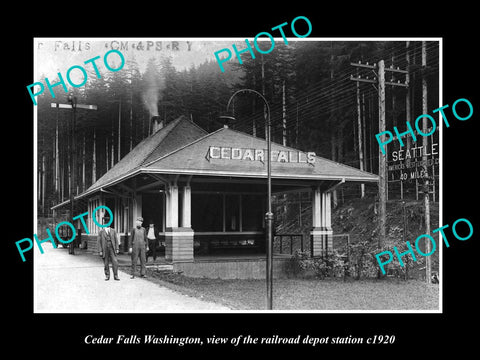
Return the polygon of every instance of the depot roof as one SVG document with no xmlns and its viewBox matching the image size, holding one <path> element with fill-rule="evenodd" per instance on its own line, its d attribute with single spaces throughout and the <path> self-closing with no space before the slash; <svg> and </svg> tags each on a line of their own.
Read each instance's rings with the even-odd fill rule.
<svg viewBox="0 0 480 360">
<path fill-rule="evenodd" d="M 134 176 L 141 173 L 177 174 L 207 176 L 228 176 L 252 178 L 265 177 L 267 166 L 266 161 L 257 161 L 248 157 L 239 159 L 210 157 L 210 148 L 214 146 L 217 151 L 222 148 L 237 149 L 239 155 L 247 150 L 262 149 L 266 148 L 265 140 L 225 127 L 211 133 L 206 132 L 183 115 L 141 142 L 79 197 L 81 197 Z M 324 180 L 338 180 L 368 182 L 378 182 L 378 176 L 364 171 L 317 156 L 315 156 L 313 164 L 295 161 L 272 161 L 272 178 L 291 179 Z M 298 160 L 298 153 L 307 154 L 295 149 L 272 142 L 272 152 L 284 152 L 292 155 L 294 159 Z"/>
</svg>

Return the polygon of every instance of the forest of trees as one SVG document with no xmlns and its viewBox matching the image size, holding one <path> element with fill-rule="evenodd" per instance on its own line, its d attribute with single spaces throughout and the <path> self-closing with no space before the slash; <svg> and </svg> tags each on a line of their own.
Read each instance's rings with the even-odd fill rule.
<svg viewBox="0 0 480 360">
<path fill-rule="evenodd" d="M 108 73 L 100 79 L 90 75 L 86 85 L 73 91 L 78 103 L 97 105 L 97 110 L 77 109 L 75 134 L 76 154 L 70 152 L 72 110 L 52 108 L 51 103 L 67 103 L 67 94 L 58 93 L 54 100 L 47 92 L 38 98 L 38 209 L 40 215 L 50 213 L 50 207 L 69 198 L 69 177 L 71 156 L 76 156 L 78 167 L 76 171 L 77 193 L 82 193 L 152 131 L 151 115 L 159 115 L 166 124 L 183 114 L 207 131 L 213 131 L 222 126 L 219 116 L 225 114 L 227 102 L 234 91 L 243 88 L 255 89 L 265 95 L 271 108 L 272 140 L 359 168 L 359 150 L 358 131 L 362 127 L 363 170 L 378 174 L 378 145 L 374 137 L 378 130 L 378 103 L 377 90 L 372 84 L 360 83 L 360 103 L 357 105 L 357 83 L 349 78 L 358 70 L 350 64 L 359 61 L 373 63 L 383 59 L 386 67 L 393 66 L 407 69 L 407 45 L 405 41 L 292 41 L 287 45 L 276 43 L 273 52 L 265 54 L 256 53 L 255 60 L 243 53 L 243 65 L 233 60 L 224 64 L 226 69 L 223 74 L 214 60 L 183 70 L 176 69 L 169 58 L 150 58 L 145 71 L 141 73 L 135 61 L 127 62 L 121 71 Z M 421 41 L 409 43 L 411 111 L 413 119 L 422 113 L 421 75 L 427 76 L 429 110 L 437 108 L 439 91 L 438 74 L 439 55 L 437 42 L 427 42 L 428 63 L 426 68 L 421 68 Z M 231 107 L 236 120 L 230 127 L 263 138 L 265 127 L 263 101 L 251 94 L 237 96 Z M 401 129 L 405 128 L 407 90 L 402 87 L 387 87 L 386 100 L 386 129 L 397 126 Z M 358 124 L 358 107 L 361 111 L 361 122 Z"/>
</svg>

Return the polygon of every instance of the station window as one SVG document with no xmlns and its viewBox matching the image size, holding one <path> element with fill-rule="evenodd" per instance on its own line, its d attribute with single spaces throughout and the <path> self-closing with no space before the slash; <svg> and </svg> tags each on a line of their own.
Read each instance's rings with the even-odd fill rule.
<svg viewBox="0 0 480 360">
<path fill-rule="evenodd" d="M 265 196 L 255 195 L 246 194 L 242 196 L 242 231 L 263 231 L 263 221 L 265 206 Z"/>
<path fill-rule="evenodd" d="M 191 202 L 192 206 L 192 229 L 199 232 L 214 231 L 222 232 L 223 228 L 223 198 L 222 194 L 199 194 L 193 193 Z"/>
<path fill-rule="evenodd" d="M 240 196 L 237 194 L 229 194 L 225 196 L 225 231 L 240 231 Z"/>
</svg>

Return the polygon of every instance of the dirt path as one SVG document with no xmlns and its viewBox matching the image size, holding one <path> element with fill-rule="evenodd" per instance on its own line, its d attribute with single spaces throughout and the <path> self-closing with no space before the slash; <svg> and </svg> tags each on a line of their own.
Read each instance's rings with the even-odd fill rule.
<svg viewBox="0 0 480 360">
<path fill-rule="evenodd" d="M 119 270 L 120 281 L 113 281 L 113 273 L 109 281 L 104 281 L 103 263 L 100 257 L 84 253 L 77 250 L 75 256 L 69 255 L 67 249 L 60 248 L 56 249 L 45 243 L 43 255 L 36 251 L 34 258 L 34 312 L 80 313 L 127 313 L 132 312 L 141 313 L 176 312 L 225 312 L 231 309 L 224 306 L 190 297 L 171 290 L 140 278 L 131 279 L 126 272 Z"/>
</svg>

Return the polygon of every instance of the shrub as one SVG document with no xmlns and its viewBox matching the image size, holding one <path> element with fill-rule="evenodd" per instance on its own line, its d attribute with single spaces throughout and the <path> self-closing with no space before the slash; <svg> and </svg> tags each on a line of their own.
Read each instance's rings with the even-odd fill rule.
<svg viewBox="0 0 480 360">
<path fill-rule="evenodd" d="M 312 268 L 313 259 L 311 259 L 309 253 L 305 251 L 296 250 L 293 255 L 290 262 L 290 268 L 293 275 L 297 276 L 300 274 L 304 274 L 307 270 Z"/>
<path fill-rule="evenodd" d="M 362 277 L 376 277 L 378 272 L 378 268 L 376 260 L 374 256 L 376 253 L 376 246 L 372 244 L 372 242 L 368 240 L 364 240 L 350 245 L 348 251 L 348 274 L 358 280 Z"/>
<path fill-rule="evenodd" d="M 314 276 L 321 279 L 328 277 L 343 277 L 345 274 L 345 265 L 344 258 L 335 250 L 331 253 L 325 256 L 326 257 L 311 258 L 309 252 L 296 250 L 291 260 L 291 268 L 293 275 L 304 277 Z"/>
</svg>

